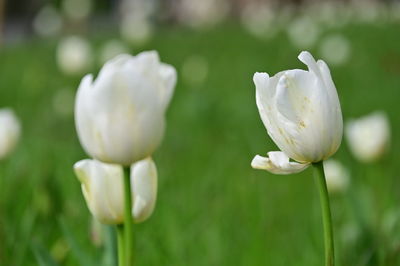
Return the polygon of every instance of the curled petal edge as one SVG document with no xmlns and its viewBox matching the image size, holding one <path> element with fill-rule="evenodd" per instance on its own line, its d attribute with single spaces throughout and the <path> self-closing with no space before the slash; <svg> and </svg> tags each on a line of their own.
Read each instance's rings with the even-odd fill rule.
<svg viewBox="0 0 400 266">
<path fill-rule="evenodd" d="M 268 157 L 264 157 L 259 155 L 256 155 L 251 162 L 251 166 L 255 169 L 265 170 L 270 172 L 274 174 L 284 175 L 298 173 L 306 169 L 311 163 L 304 163 L 290 162 L 288 157 L 283 153 L 279 151 L 280 152 L 268 152 Z"/>
</svg>

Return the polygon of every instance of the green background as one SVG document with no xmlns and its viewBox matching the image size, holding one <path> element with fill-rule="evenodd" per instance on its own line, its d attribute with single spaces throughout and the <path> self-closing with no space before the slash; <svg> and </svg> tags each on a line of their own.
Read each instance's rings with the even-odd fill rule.
<svg viewBox="0 0 400 266">
<path fill-rule="evenodd" d="M 178 71 L 178 83 L 167 116 L 167 131 L 163 142 L 154 155 L 159 174 L 158 200 L 155 212 L 149 220 L 134 227 L 136 238 L 136 265 L 212 266 L 283 265 L 321 266 L 323 261 L 323 238 L 318 195 L 310 169 L 295 175 L 279 176 L 250 168 L 250 163 L 254 155 L 277 149 L 268 136 L 259 116 L 255 101 L 255 90 L 252 80 L 253 72 L 264 71 L 273 74 L 285 69 L 306 68 L 297 59 L 300 50 L 293 48 L 283 31 L 268 42 L 254 38 L 235 23 L 226 23 L 209 30 L 195 31 L 180 27 L 165 27 L 158 30 L 152 40 L 143 47 L 131 47 L 133 55 L 143 50 L 156 49 L 162 60 L 175 66 Z M 111 252 L 107 245 L 96 247 L 90 240 L 91 218 L 72 168 L 76 161 L 87 158 L 79 143 L 75 132 L 73 115 L 59 116 L 54 111 L 52 100 L 58 89 L 67 88 L 74 94 L 82 77 L 68 78 L 58 71 L 55 59 L 56 41 L 33 40 L 0 49 L 0 106 L 11 106 L 22 120 L 22 137 L 16 151 L 8 158 L 0 162 L 0 265 L 38 265 L 37 258 L 44 265 L 107 265 Z M 378 162 L 368 165 L 357 162 L 348 151 L 346 139 L 334 157 L 350 169 L 351 184 L 347 192 L 331 197 L 338 265 L 400 265 L 399 191 L 400 185 L 398 166 L 399 159 L 400 39 L 399 24 L 379 23 L 374 25 L 351 24 L 339 30 L 351 43 L 351 57 L 346 65 L 330 68 L 338 91 L 345 120 L 367 114 L 375 110 L 386 110 L 391 123 L 392 139 L 389 152 Z M 193 54 L 204 57 L 208 63 L 208 75 L 205 82 L 195 85 L 185 82 L 179 75 L 183 62 Z M 109 38 L 117 38 L 112 32 L 90 35 L 91 44 L 96 48 Z M 318 49 L 309 49 L 319 59 Z M 111 231 L 104 227 L 105 240 Z M 98 73 L 99 65 L 90 72 Z"/>
</svg>

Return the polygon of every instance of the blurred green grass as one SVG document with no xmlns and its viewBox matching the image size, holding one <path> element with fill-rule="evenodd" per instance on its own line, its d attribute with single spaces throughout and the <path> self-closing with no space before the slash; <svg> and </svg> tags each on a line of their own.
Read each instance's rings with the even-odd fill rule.
<svg viewBox="0 0 400 266">
<path fill-rule="evenodd" d="M 179 72 L 186 58 L 194 54 L 203 56 L 209 64 L 207 81 L 198 85 L 190 85 L 180 78 L 168 114 L 168 128 L 162 145 L 154 155 L 159 173 L 159 187 L 157 208 L 149 221 L 135 226 L 137 265 L 273 265 L 321 265 L 323 260 L 323 240 L 318 197 L 310 169 L 300 174 L 287 176 L 276 176 L 252 169 L 249 164 L 255 154 L 263 154 L 276 148 L 267 135 L 256 108 L 252 74 L 257 71 L 265 71 L 271 74 L 289 68 L 305 68 L 296 58 L 300 51 L 292 47 L 283 31 L 270 41 L 262 41 L 251 36 L 235 24 L 228 23 L 207 31 L 193 31 L 177 27 L 160 29 L 152 40 L 144 47 L 132 48 L 132 53 L 152 49 L 158 50 L 162 60 L 175 66 Z M 86 157 L 76 137 L 73 116 L 58 116 L 54 111 L 52 101 L 56 91 L 65 87 L 75 92 L 81 77 L 69 78 L 58 71 L 55 59 L 56 41 L 32 40 L 28 42 L 7 47 L 0 51 L 0 106 L 11 106 L 22 119 L 23 132 L 20 144 L 12 156 L 0 163 L 0 265 L 38 265 L 31 248 L 38 247 L 54 255 L 67 248 L 59 257 L 61 265 L 99 265 L 104 250 L 94 247 L 90 240 L 91 217 L 71 167 L 75 162 Z M 392 142 L 390 151 L 380 162 L 369 165 L 361 164 L 354 160 L 349 152 L 345 141 L 335 157 L 351 169 L 352 185 L 346 194 L 332 197 L 333 212 L 339 265 L 400 265 L 400 231 L 398 219 L 393 228 L 385 229 L 385 218 L 390 212 L 399 213 L 400 181 L 397 167 L 399 152 L 400 46 L 400 28 L 393 24 L 349 25 L 339 31 L 351 41 L 352 51 L 349 64 L 330 68 L 339 93 L 345 119 L 360 116 L 377 109 L 387 111 L 392 127 Z M 109 32 L 91 36 L 94 47 L 99 47 L 104 40 L 115 36 Z M 318 49 L 311 50 L 315 57 L 319 58 Z M 91 71 L 97 74 L 98 66 Z"/>
</svg>

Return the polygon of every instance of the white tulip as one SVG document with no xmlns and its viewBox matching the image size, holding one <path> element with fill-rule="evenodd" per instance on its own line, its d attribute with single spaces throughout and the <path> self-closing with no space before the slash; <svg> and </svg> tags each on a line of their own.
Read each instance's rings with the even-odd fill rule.
<svg viewBox="0 0 400 266">
<path fill-rule="evenodd" d="M 94 217 L 101 222 L 105 224 L 120 224 L 124 222 L 124 207 L 123 170 L 122 166 L 113 164 L 108 164 L 95 160 L 86 159 L 78 162 L 74 165 L 74 169 L 77 176 L 82 185 L 82 191 L 89 209 Z M 139 223 L 144 221 L 150 217 L 154 209 L 157 196 L 157 172 L 155 164 L 150 157 L 131 165 L 131 181 L 133 205 L 132 208 L 132 215 L 135 222 Z"/>
<path fill-rule="evenodd" d="M 267 170 L 277 174 L 286 174 L 298 172 L 306 168 L 310 163 L 317 162 L 327 159 L 336 152 L 340 145 L 342 137 L 343 125 L 341 109 L 336 89 L 331 77 L 329 69 L 325 62 L 321 60 L 315 61 L 311 54 L 303 51 L 299 56 L 300 61 L 308 66 L 308 71 L 296 69 L 281 72 L 272 77 L 265 73 L 255 73 L 254 78 L 256 89 L 256 100 L 260 115 L 269 135 L 280 149 L 280 152 L 269 153 L 268 159 L 257 155 L 251 164 L 254 168 Z M 301 164 L 289 162 L 289 158 L 295 160 Z"/>
<path fill-rule="evenodd" d="M 342 192 L 346 191 L 349 185 L 349 181 L 350 177 L 348 170 L 339 162 L 335 160 L 331 159 L 324 161 L 324 170 L 326 178 L 327 185 L 329 193 L 333 194 Z"/>
<path fill-rule="evenodd" d="M 96 80 L 90 75 L 85 76 L 81 82 L 77 93 L 75 105 L 75 117 L 78 136 L 83 147 L 90 156 L 103 162 L 120 164 L 126 166 L 151 155 L 160 143 L 163 136 L 165 124 L 165 112 L 172 96 L 176 80 L 176 72 L 174 67 L 160 62 L 156 51 L 141 53 L 137 56 L 121 55 L 106 63 L 101 70 Z"/>
<path fill-rule="evenodd" d="M 346 123 L 346 136 L 350 149 L 358 160 L 365 162 L 371 162 L 380 158 L 388 148 L 390 140 L 390 126 L 389 121 L 385 113 L 381 111 L 376 111 L 376 112 L 355 120 L 351 120 Z"/>
<path fill-rule="evenodd" d="M 5 108 L 0 110 L 0 160 L 6 157 L 9 153 L 13 151 L 18 141 L 20 134 L 21 128 L 19 120 L 11 109 Z"/>
</svg>

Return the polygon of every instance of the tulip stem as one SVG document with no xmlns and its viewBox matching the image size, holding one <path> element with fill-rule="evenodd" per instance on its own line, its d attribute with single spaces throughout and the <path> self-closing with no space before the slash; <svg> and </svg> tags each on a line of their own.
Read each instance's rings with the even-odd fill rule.
<svg viewBox="0 0 400 266">
<path fill-rule="evenodd" d="M 131 191 L 130 172 L 130 167 L 124 167 L 124 206 L 124 233 L 125 255 L 125 266 L 133 266 L 133 242 L 134 238 L 133 231 L 132 204 L 132 195 Z"/>
<path fill-rule="evenodd" d="M 116 226 L 117 237 L 118 251 L 118 266 L 125 266 L 125 261 L 124 248 L 125 250 L 124 241 L 124 229 L 122 224 Z"/>
<path fill-rule="evenodd" d="M 332 222 L 329 198 L 324 170 L 323 165 L 323 161 L 317 163 L 313 163 L 314 169 L 314 176 L 319 190 L 321 206 L 323 224 L 324 234 L 325 258 L 325 266 L 334 266 L 335 262 L 334 257 L 334 243 Z"/>
</svg>

